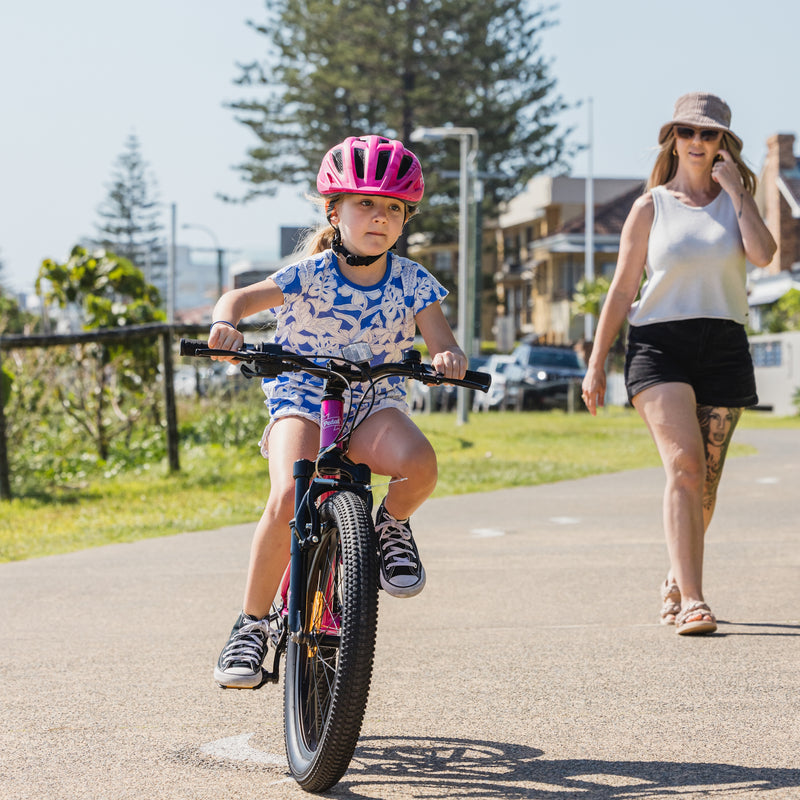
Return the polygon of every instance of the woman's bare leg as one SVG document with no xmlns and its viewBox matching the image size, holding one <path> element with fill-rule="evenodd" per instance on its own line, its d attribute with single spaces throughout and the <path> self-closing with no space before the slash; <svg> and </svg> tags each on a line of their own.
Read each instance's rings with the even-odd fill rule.
<svg viewBox="0 0 800 800">
<path fill-rule="evenodd" d="M 667 383 L 648 388 L 634 397 L 633 404 L 649 428 L 662 460 L 666 475 L 666 484 L 663 502 L 663 521 L 670 562 L 670 577 L 676 581 L 681 591 L 681 603 L 684 608 L 695 602 L 703 602 L 704 510 L 703 501 L 706 476 L 706 460 L 703 440 L 697 417 L 697 405 L 693 389 L 685 383 Z"/>
</svg>

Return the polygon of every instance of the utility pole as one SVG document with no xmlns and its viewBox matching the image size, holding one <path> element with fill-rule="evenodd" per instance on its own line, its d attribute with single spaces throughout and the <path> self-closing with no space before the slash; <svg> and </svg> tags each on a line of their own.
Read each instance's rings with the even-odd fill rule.
<svg viewBox="0 0 800 800">
<path fill-rule="evenodd" d="M 593 174 L 593 99 L 589 97 L 587 102 L 588 116 L 587 174 L 585 181 L 585 278 L 587 284 L 594 281 L 594 207 Z M 594 322 L 594 316 L 587 312 L 584 317 L 584 337 L 587 344 L 593 340 Z"/>
</svg>

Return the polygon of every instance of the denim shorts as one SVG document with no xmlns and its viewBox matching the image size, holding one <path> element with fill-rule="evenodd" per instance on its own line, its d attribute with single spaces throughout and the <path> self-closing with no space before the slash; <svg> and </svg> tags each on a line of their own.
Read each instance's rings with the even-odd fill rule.
<svg viewBox="0 0 800 800">
<path fill-rule="evenodd" d="M 687 383 L 693 387 L 698 404 L 733 408 L 755 406 L 758 402 L 753 366 L 747 337 L 744 326 L 731 320 L 700 318 L 629 327 L 625 369 L 625 382 L 629 400 L 651 386 L 671 382 Z"/>
</svg>

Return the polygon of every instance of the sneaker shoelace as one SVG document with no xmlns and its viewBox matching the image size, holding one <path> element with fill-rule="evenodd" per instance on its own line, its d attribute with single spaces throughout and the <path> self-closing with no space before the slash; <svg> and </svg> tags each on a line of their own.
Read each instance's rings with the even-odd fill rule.
<svg viewBox="0 0 800 800">
<path fill-rule="evenodd" d="M 379 537 L 383 560 L 387 570 L 395 570 L 401 567 L 407 567 L 411 570 L 417 570 L 417 561 L 411 531 L 401 523 L 392 519 L 386 519 L 378 524 L 375 529 Z"/>
<path fill-rule="evenodd" d="M 266 638 L 269 634 L 269 619 L 262 619 L 246 623 L 241 626 L 234 637 L 225 648 L 223 654 L 223 662 L 226 668 L 237 662 L 244 662 L 254 670 L 260 666 L 266 649 Z"/>
</svg>

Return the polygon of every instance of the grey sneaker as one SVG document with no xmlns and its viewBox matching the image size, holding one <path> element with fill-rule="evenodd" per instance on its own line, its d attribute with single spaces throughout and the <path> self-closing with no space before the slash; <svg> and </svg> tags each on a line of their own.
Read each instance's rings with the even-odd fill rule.
<svg viewBox="0 0 800 800">
<path fill-rule="evenodd" d="M 381 504 L 376 515 L 375 529 L 378 540 L 381 585 L 387 593 L 396 597 L 413 597 L 424 589 L 426 577 L 408 520 L 399 521 L 390 515 Z"/>
<path fill-rule="evenodd" d="M 220 686 L 230 688 L 257 688 L 263 681 L 261 665 L 266 655 L 269 638 L 269 619 L 258 619 L 242 612 L 233 627 L 228 641 L 221 653 L 214 674 L 214 679 Z"/>
</svg>

